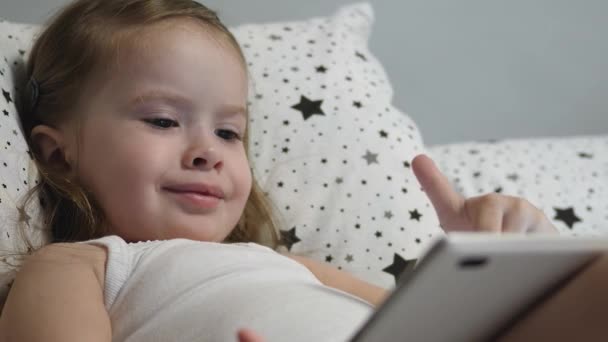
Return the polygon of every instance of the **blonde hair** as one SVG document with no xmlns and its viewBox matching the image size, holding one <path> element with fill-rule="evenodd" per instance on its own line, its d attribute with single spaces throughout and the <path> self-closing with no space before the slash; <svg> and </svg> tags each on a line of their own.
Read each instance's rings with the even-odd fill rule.
<svg viewBox="0 0 608 342">
<path fill-rule="evenodd" d="M 194 1 L 188 0 L 77 0 L 58 12 L 39 36 L 32 49 L 26 67 L 26 79 L 35 81 L 35 86 L 26 86 L 21 98 L 19 114 L 25 136 L 40 174 L 40 182 L 26 194 L 24 208 L 36 192 L 40 193 L 45 225 L 51 230 L 52 242 L 82 241 L 107 235 L 103 212 L 93 196 L 74 177 L 53 168 L 44 161 L 38 147 L 33 143 L 30 135 L 33 128 L 41 124 L 56 127 L 67 120 L 74 119 L 71 106 L 79 100 L 79 90 L 96 69 L 104 66 L 104 61 L 114 60 L 120 43 L 131 37 L 136 30 L 169 18 L 189 18 L 200 22 L 204 28 L 218 35 L 218 38 L 232 46 L 246 68 L 245 58 L 236 39 L 218 18 L 215 12 Z M 280 243 L 280 239 L 269 202 L 254 178 L 252 189 L 244 210 L 237 224 L 225 242 L 257 242 L 276 249 Z M 244 138 L 246 152 L 248 149 L 248 132 Z"/>
</svg>

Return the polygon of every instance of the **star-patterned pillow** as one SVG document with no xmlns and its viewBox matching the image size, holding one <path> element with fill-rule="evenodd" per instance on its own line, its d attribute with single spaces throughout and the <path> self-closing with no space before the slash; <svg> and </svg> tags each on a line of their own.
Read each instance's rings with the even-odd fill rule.
<svg viewBox="0 0 608 342">
<path fill-rule="evenodd" d="M 494 142 L 478 142 L 451 144 L 429 148 L 428 152 L 437 162 L 440 169 L 451 179 L 457 190 L 467 197 L 493 192 L 525 198 L 545 213 L 562 235 L 595 235 L 608 233 L 608 135 L 541 139 L 516 139 Z"/>
<path fill-rule="evenodd" d="M 281 234 L 291 252 L 311 257 L 352 273 L 368 281 L 387 288 L 391 287 L 410 260 L 417 257 L 427 240 L 441 232 L 436 216 L 409 166 L 414 156 L 424 151 L 420 132 L 411 118 L 392 105 L 393 90 L 382 65 L 369 50 L 368 42 L 374 19 L 372 7 L 368 4 L 356 4 L 340 8 L 333 16 L 302 21 L 240 26 L 233 31 L 243 47 L 253 81 L 251 97 L 251 155 L 254 172 L 275 205 L 282 222 Z"/>
<path fill-rule="evenodd" d="M 41 228 L 41 221 L 40 208 L 37 201 L 33 201 L 33 206 L 23 209 L 20 201 L 25 193 L 37 182 L 38 176 L 36 168 L 29 155 L 27 146 L 18 122 L 15 101 L 17 97 L 17 91 L 15 87 L 15 80 L 23 70 L 26 51 L 31 45 L 33 36 L 38 30 L 37 26 L 12 23 L 0 20 L 0 89 L 2 93 L 0 100 L 0 138 L 4 149 L 0 155 L 0 256 L 0 307 L 1 307 L 17 268 L 22 261 L 10 253 L 27 251 L 27 247 L 23 244 L 17 229 L 20 225 L 26 227 L 25 233 L 34 244 L 40 245 L 49 239 Z"/>
</svg>

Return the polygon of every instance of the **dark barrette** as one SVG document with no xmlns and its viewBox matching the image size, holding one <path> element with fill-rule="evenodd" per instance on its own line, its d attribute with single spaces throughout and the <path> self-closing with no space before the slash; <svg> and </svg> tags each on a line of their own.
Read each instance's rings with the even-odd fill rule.
<svg viewBox="0 0 608 342">
<path fill-rule="evenodd" d="M 40 93 L 39 85 L 38 83 L 32 75 L 29 80 L 27 86 L 30 91 L 30 109 L 32 112 L 36 108 L 38 101 Z"/>
</svg>

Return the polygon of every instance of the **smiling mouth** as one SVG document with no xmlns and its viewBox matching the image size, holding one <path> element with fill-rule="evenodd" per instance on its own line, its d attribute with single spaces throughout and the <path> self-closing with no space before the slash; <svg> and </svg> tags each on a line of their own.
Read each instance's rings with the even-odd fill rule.
<svg viewBox="0 0 608 342">
<path fill-rule="evenodd" d="M 218 196 L 210 193 L 208 192 L 192 191 L 184 190 L 177 190 L 168 188 L 166 190 L 172 193 L 181 194 L 190 194 L 202 197 L 214 197 L 220 199 L 222 198 Z"/>
<path fill-rule="evenodd" d="M 175 196 L 180 202 L 184 203 L 189 206 L 194 206 L 199 208 L 210 209 L 216 208 L 219 204 L 222 199 L 215 196 L 200 193 L 196 192 L 180 191 L 169 190 L 168 188 L 168 192 Z"/>
<path fill-rule="evenodd" d="M 186 183 L 184 184 L 177 184 L 165 186 L 164 189 L 171 192 L 178 193 L 191 193 L 203 196 L 208 196 L 215 197 L 219 199 L 223 199 L 225 195 L 223 190 L 219 187 L 211 184 L 199 183 Z"/>
</svg>

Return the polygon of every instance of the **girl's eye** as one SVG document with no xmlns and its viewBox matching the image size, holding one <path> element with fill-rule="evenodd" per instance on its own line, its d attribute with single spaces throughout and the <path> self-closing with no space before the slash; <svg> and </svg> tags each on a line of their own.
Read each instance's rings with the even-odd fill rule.
<svg viewBox="0 0 608 342">
<path fill-rule="evenodd" d="M 168 128 L 174 127 L 178 127 L 178 125 L 177 121 L 170 119 L 160 118 L 156 118 L 154 119 L 144 120 L 154 126 L 165 129 Z"/>
<path fill-rule="evenodd" d="M 216 131 L 216 135 L 217 135 L 221 138 L 228 141 L 236 139 L 241 141 L 241 137 L 235 132 L 230 130 L 223 129 L 219 129 L 217 130 Z"/>
</svg>

